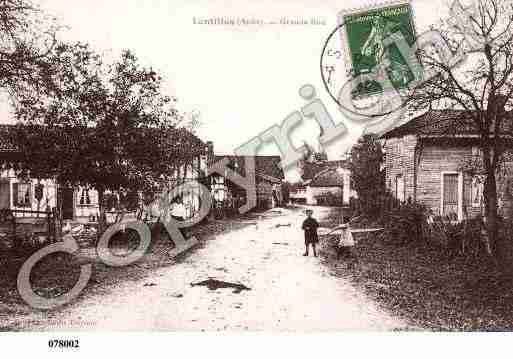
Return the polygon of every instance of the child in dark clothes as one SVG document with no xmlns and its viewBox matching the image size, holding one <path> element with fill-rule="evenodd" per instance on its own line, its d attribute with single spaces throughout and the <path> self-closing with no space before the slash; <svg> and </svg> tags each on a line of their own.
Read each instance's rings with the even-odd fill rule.
<svg viewBox="0 0 513 359">
<path fill-rule="evenodd" d="M 308 256 L 309 252 L 309 246 L 311 243 L 313 250 L 314 256 L 317 257 L 316 248 L 316 244 L 318 241 L 317 227 L 318 229 L 319 225 L 318 221 L 312 217 L 313 211 L 311 210 L 306 210 L 307 217 L 304 221 L 302 225 L 302 229 L 304 230 L 305 236 L 305 252 L 302 256 Z"/>
</svg>

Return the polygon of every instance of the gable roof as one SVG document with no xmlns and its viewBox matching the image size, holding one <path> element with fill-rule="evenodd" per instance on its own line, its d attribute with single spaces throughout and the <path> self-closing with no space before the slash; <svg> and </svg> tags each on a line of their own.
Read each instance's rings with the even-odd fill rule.
<svg viewBox="0 0 513 359">
<path fill-rule="evenodd" d="M 416 117 L 405 123 L 396 127 L 382 135 L 381 138 L 385 139 L 402 137 L 406 135 L 410 135 L 440 137 L 474 137 L 478 135 L 473 122 L 470 111 L 448 109 L 446 110 L 430 110 L 421 115 Z M 513 120 L 512 116 L 508 116 L 509 121 L 503 121 L 503 131 L 513 132 Z"/>
<path fill-rule="evenodd" d="M 281 156 L 253 156 L 255 159 L 255 169 L 256 175 L 259 175 L 265 179 L 269 180 L 273 182 L 284 179 L 284 173 L 281 167 Z M 226 158 L 228 158 L 234 165 L 236 164 L 239 169 L 237 172 L 244 174 L 245 164 L 245 156 L 227 155 L 214 155 L 214 162 L 217 162 Z"/>
<path fill-rule="evenodd" d="M 312 180 L 309 185 L 311 187 L 341 187 L 343 184 L 343 176 L 337 168 L 328 168 L 315 176 Z"/>
<path fill-rule="evenodd" d="M 348 161 L 344 160 L 338 160 L 334 161 L 327 161 L 315 162 L 303 161 L 301 164 L 301 178 L 305 181 L 311 180 L 320 173 L 328 169 L 333 168 L 348 168 Z"/>
</svg>

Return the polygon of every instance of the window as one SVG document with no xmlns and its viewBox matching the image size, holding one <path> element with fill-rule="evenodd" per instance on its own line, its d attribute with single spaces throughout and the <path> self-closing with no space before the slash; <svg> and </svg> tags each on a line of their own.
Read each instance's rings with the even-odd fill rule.
<svg viewBox="0 0 513 359">
<path fill-rule="evenodd" d="M 13 186 L 14 202 L 14 206 L 17 207 L 31 207 L 31 184 L 29 183 L 14 183 Z"/>
<path fill-rule="evenodd" d="M 138 209 L 139 207 L 139 199 L 140 201 L 139 193 L 136 191 L 128 191 L 126 194 L 120 195 L 120 202 L 123 208 L 124 208 L 130 211 L 134 211 Z"/>
<path fill-rule="evenodd" d="M 38 202 L 42 200 L 44 196 L 44 185 L 40 183 L 39 183 L 35 185 L 34 194 L 35 199 L 38 201 Z"/>
<path fill-rule="evenodd" d="M 104 204 L 106 209 L 109 210 L 115 210 L 119 205 L 119 200 L 117 195 L 113 193 L 105 193 L 104 196 Z"/>
<path fill-rule="evenodd" d="M 458 211 L 459 200 L 458 195 L 458 185 L 459 175 L 456 173 L 449 173 L 443 175 L 443 209 L 443 215 L 451 216 L 452 215 L 457 215 Z"/>
<path fill-rule="evenodd" d="M 483 182 L 481 178 L 477 176 L 472 177 L 471 188 L 471 201 L 472 207 L 481 207 L 481 206 L 483 202 L 483 192 L 484 186 Z"/>
<path fill-rule="evenodd" d="M 89 194 L 89 190 L 84 188 L 81 190 L 79 204 L 82 205 L 91 205 L 90 195 Z"/>
<path fill-rule="evenodd" d="M 77 206 L 82 206 L 86 207 L 91 206 L 97 206 L 98 204 L 98 194 L 96 190 L 85 187 L 78 187 L 75 193 L 76 193 L 75 202 Z"/>
</svg>

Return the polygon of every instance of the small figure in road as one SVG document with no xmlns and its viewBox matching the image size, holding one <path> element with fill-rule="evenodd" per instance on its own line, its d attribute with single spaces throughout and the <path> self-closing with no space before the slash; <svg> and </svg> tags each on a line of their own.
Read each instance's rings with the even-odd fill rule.
<svg viewBox="0 0 513 359">
<path fill-rule="evenodd" d="M 186 208 L 183 203 L 182 199 L 177 199 L 173 202 L 172 207 L 171 215 L 175 220 L 180 221 L 184 221 L 186 217 Z"/>
<path fill-rule="evenodd" d="M 338 245 L 337 259 L 342 255 L 345 257 L 352 257 L 352 248 L 354 247 L 355 243 L 354 239 L 348 224 L 345 223 L 337 227 L 337 228 L 341 229 L 341 233 Z"/>
<path fill-rule="evenodd" d="M 187 215 L 187 210 L 183 202 L 180 198 L 179 198 L 174 201 L 172 205 L 171 216 L 174 220 L 181 222 L 182 222 L 186 219 Z M 181 227 L 179 230 L 185 238 L 186 232 L 185 228 Z"/>
<path fill-rule="evenodd" d="M 318 241 L 317 227 L 318 229 L 319 225 L 318 221 L 312 217 L 313 211 L 311 210 L 306 210 L 307 217 L 304 221 L 302 225 L 302 229 L 304 230 L 305 238 L 305 252 L 302 256 L 308 256 L 309 252 L 309 245 L 311 244 L 313 249 L 313 253 L 315 257 L 317 257 L 316 248 L 316 244 Z"/>
</svg>

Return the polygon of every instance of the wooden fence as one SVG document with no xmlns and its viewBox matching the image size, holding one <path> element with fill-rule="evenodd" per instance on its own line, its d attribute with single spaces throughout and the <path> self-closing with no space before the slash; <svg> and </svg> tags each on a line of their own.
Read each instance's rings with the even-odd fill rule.
<svg viewBox="0 0 513 359">
<path fill-rule="evenodd" d="M 55 211 L 14 210 L 9 209 L 2 209 L 0 212 L 0 232 L 4 238 L 8 243 L 3 243 L 8 247 L 19 247 L 25 243 L 36 244 L 45 241 L 53 242 L 56 238 L 56 215 Z"/>
</svg>

